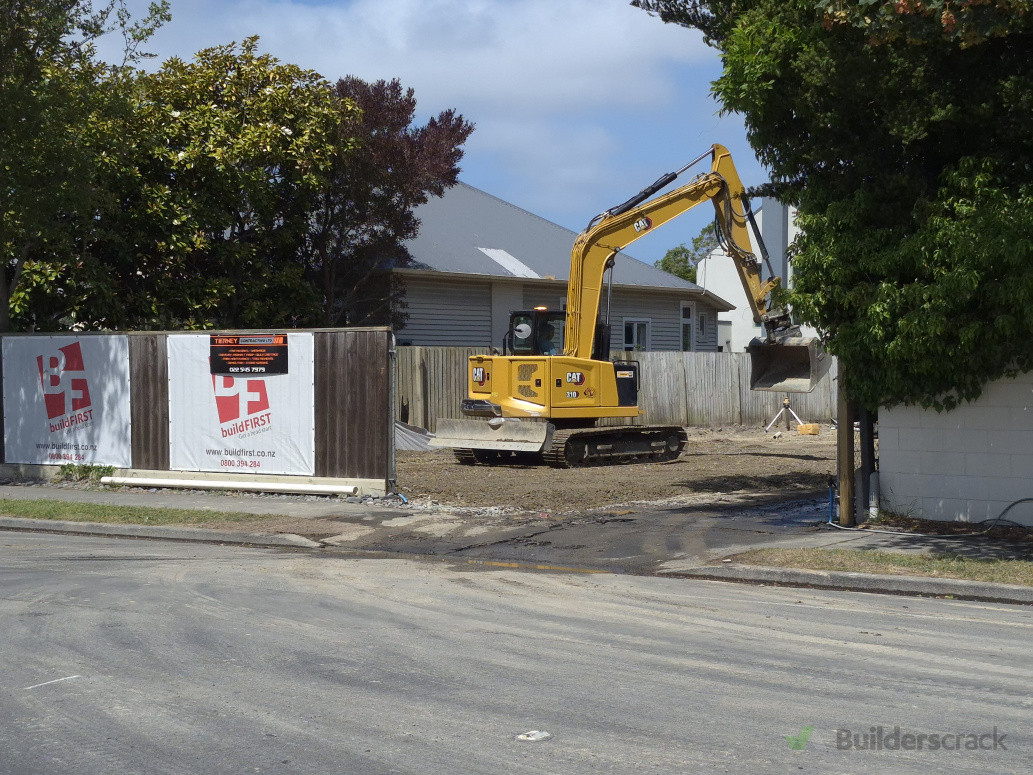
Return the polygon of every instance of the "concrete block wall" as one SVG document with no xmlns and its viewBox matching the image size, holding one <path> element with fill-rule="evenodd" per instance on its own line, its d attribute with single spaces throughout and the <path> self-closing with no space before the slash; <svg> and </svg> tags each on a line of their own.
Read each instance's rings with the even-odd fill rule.
<svg viewBox="0 0 1033 775">
<path fill-rule="evenodd" d="M 999 516 L 1010 506 L 1004 518 L 1033 527 L 1033 501 L 1011 505 L 1024 498 L 1033 498 L 1033 373 L 990 384 L 979 399 L 945 414 L 910 406 L 881 409 L 879 415 L 879 453 L 881 509 L 925 519 L 977 522 Z"/>
</svg>

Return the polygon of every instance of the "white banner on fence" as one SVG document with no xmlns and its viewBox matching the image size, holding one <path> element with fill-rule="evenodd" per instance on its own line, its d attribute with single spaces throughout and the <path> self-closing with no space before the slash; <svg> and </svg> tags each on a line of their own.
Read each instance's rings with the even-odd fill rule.
<svg viewBox="0 0 1033 775">
<path fill-rule="evenodd" d="M 108 465 L 125 468 L 131 467 L 131 429 L 128 340 L 126 336 L 46 336 L 4 337 L 2 345 L 5 461 L 11 463 Z"/>
<path fill-rule="evenodd" d="M 247 376 L 230 377 L 210 374 L 210 335 L 168 335 L 170 450 L 170 469 L 176 470 L 273 474 L 313 475 L 315 471 L 314 392 L 314 347 L 311 333 L 287 334 L 289 357 L 289 373 L 259 377 Z"/>
</svg>

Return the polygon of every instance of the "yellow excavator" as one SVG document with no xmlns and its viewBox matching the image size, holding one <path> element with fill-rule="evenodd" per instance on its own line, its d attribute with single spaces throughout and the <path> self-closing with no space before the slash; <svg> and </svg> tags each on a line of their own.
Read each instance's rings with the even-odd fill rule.
<svg viewBox="0 0 1033 775">
<path fill-rule="evenodd" d="M 771 293 L 781 282 L 779 276 L 761 280 L 761 261 L 750 250 L 748 223 L 760 239 L 748 198 L 726 148 L 717 145 L 676 172 L 668 173 L 627 201 L 595 217 L 573 245 L 565 313 L 542 308 L 512 313 L 502 354 L 470 356 L 468 364 L 468 396 L 460 406 L 465 420 L 440 420 L 431 446 L 453 448 L 460 463 L 493 464 L 512 460 L 514 455 L 539 459 L 555 467 L 677 458 L 688 440 L 681 426 L 599 425 L 599 420 L 638 418 L 639 363 L 632 361 L 610 362 L 609 325 L 597 322 L 606 273 L 620 250 L 704 201 L 714 203 L 719 242 L 734 262 L 756 321 L 764 326 L 765 336 L 751 342 L 751 389 L 785 392 L 810 392 L 832 363 L 816 338 L 803 338 L 785 309 L 771 307 Z M 654 197 L 692 167 L 710 157 L 711 169 L 678 188 Z M 766 252 L 761 244 L 760 254 L 766 263 Z"/>
</svg>

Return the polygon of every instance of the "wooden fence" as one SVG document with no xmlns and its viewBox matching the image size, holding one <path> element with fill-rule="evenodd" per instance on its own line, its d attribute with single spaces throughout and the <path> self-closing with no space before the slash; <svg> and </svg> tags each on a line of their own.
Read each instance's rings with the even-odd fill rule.
<svg viewBox="0 0 1033 775">
<path fill-rule="evenodd" d="M 392 488 L 394 479 L 393 388 L 392 332 L 387 328 L 291 330 L 288 334 L 312 336 L 313 374 L 311 388 L 292 396 L 296 403 L 308 402 L 312 405 L 313 475 L 318 478 L 355 480 L 368 483 L 371 492 Z M 143 471 L 170 471 L 170 383 L 181 376 L 169 373 L 169 339 L 187 332 L 133 332 L 126 334 L 92 333 L 65 333 L 53 335 L 78 340 L 116 337 L 128 339 L 128 395 L 130 428 L 107 429 L 104 433 L 130 436 L 131 468 Z M 31 359 L 1 366 L 31 374 L 36 387 L 19 395 L 6 388 L 1 417 L 31 416 L 32 422 L 22 423 L 41 439 L 38 448 L 52 445 L 68 447 L 86 434 L 72 438 L 47 429 L 47 416 L 41 405 L 42 364 L 36 377 L 36 341 L 41 354 L 47 352 L 49 335 L 7 334 L 0 341 L 20 339 L 28 344 Z M 7 441 L 11 428 L 0 424 L 0 460 L 6 464 L 37 464 L 47 462 L 12 455 Z M 93 411 L 100 417 L 106 412 L 103 393 L 94 388 Z M 268 334 L 277 332 L 205 332 L 194 334 Z M 212 472 L 212 468 L 180 468 L 176 470 Z M 196 402 L 198 413 L 205 405 L 198 395 Z M 103 374 L 103 366 L 96 366 L 96 374 Z"/>
<path fill-rule="evenodd" d="M 677 352 L 613 352 L 613 358 L 620 360 L 637 360 L 641 365 L 640 406 L 644 414 L 632 422 L 639 424 L 675 424 L 706 427 L 767 425 L 781 408 L 785 394 L 749 390 L 750 357 L 743 353 Z M 469 355 L 487 353 L 486 348 L 428 347 L 398 347 L 398 419 L 434 431 L 438 418 L 458 418 L 460 402 L 466 395 L 466 366 Z M 804 422 L 826 422 L 835 416 L 836 363 L 811 394 L 791 394 L 791 406 Z"/>
</svg>

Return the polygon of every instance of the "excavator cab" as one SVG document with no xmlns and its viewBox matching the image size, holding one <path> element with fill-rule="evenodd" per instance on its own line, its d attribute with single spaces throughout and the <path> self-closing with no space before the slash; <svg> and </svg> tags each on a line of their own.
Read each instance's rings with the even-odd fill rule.
<svg viewBox="0 0 1033 775">
<path fill-rule="evenodd" d="M 747 349 L 751 359 L 750 386 L 752 390 L 786 393 L 811 392 L 831 367 L 832 358 L 825 350 L 819 339 L 813 337 L 786 336 L 770 340 L 759 338 L 753 339 Z"/>
<path fill-rule="evenodd" d="M 517 355 L 552 355 L 562 353 L 564 348 L 564 340 L 565 312 L 548 310 L 545 306 L 540 306 L 528 311 L 511 312 L 509 328 L 504 345 L 504 354 Z"/>
</svg>

